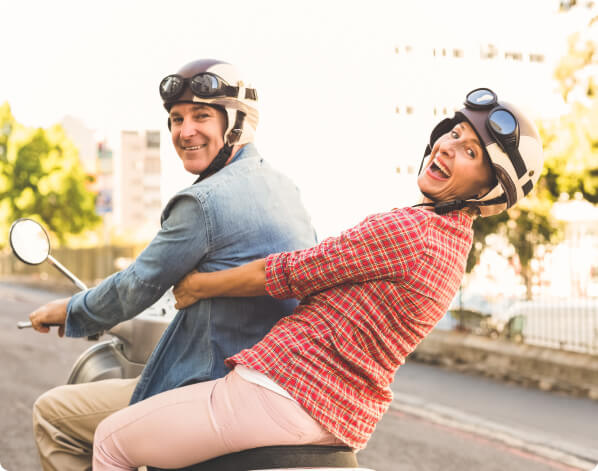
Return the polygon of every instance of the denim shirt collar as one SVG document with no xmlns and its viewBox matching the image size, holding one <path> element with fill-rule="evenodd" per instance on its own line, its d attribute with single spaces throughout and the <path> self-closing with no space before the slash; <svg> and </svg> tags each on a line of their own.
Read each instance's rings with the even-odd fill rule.
<svg viewBox="0 0 598 471">
<path fill-rule="evenodd" d="M 229 163 L 225 165 L 225 167 L 243 159 L 255 157 L 260 157 L 255 146 L 253 143 L 247 143 L 236 152 L 232 159 Z M 194 184 L 201 181 L 201 176 L 197 176 L 196 181 L 195 179 Z"/>
<path fill-rule="evenodd" d="M 247 143 L 237 151 L 233 158 L 227 165 L 229 165 L 235 162 L 246 158 L 259 157 L 259 155 L 255 146 L 253 143 Z"/>
</svg>

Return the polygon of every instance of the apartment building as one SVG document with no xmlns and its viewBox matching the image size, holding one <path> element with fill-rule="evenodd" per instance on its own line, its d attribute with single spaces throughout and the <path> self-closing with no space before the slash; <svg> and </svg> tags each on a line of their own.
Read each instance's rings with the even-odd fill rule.
<svg viewBox="0 0 598 471">
<path fill-rule="evenodd" d="M 160 227 L 160 216 L 162 207 L 160 193 L 161 166 L 160 161 L 160 131 L 147 130 L 145 131 L 122 131 L 119 165 L 120 169 L 117 181 L 117 222 L 120 231 L 137 240 L 149 240 Z"/>
</svg>

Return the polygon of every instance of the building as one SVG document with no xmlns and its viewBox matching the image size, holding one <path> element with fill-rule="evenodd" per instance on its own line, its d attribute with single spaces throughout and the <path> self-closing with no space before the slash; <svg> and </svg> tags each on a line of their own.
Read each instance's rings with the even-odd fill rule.
<svg viewBox="0 0 598 471">
<path fill-rule="evenodd" d="M 65 116 L 62 120 L 61 124 L 67 135 L 79 152 L 79 158 L 85 173 L 89 175 L 95 176 L 97 171 L 97 166 L 96 143 L 94 132 L 86 127 L 84 123 L 78 118 L 71 116 Z"/>
<path fill-rule="evenodd" d="M 118 177 L 116 197 L 116 221 L 119 231 L 135 240 L 143 241 L 151 239 L 160 226 L 161 205 L 160 182 L 161 175 L 160 154 L 160 132 L 151 130 L 145 131 L 121 131 L 121 139 L 120 160 L 119 164 L 120 170 Z"/>
<path fill-rule="evenodd" d="M 104 217 L 104 222 L 110 226 L 112 214 L 114 210 L 114 191 L 115 187 L 114 166 L 113 152 L 106 142 L 102 141 L 97 144 L 97 181 L 96 186 L 97 190 L 96 207 L 96 212 Z"/>
</svg>

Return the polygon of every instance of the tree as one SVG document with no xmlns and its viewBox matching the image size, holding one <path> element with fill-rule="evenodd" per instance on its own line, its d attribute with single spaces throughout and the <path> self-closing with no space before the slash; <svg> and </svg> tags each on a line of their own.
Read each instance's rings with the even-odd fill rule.
<svg viewBox="0 0 598 471">
<path fill-rule="evenodd" d="M 6 102 L 0 109 L 0 151 L 2 151 L 0 165 L 0 213 L 6 224 L 20 217 L 34 217 L 44 224 L 62 243 L 68 234 L 78 234 L 101 221 L 95 212 L 95 195 L 85 187 L 90 182 L 90 178 L 84 174 L 78 156 L 78 151 L 67 137 L 61 126 L 56 125 L 46 129 L 27 129 L 15 121 Z"/>
<path fill-rule="evenodd" d="M 559 62 L 554 74 L 564 101 L 569 105 L 569 111 L 554 122 L 543 123 L 540 130 L 544 140 L 547 157 L 546 168 L 546 179 L 547 189 L 554 198 L 558 198 L 563 192 L 571 196 L 580 192 L 588 202 L 598 203 L 598 41 L 598 16 L 592 18 L 584 29 L 569 38 L 567 53 Z"/>
<path fill-rule="evenodd" d="M 545 162 L 543 173 L 537 186 L 532 195 L 507 212 L 488 218 L 478 218 L 474 223 L 474 244 L 468 260 L 467 271 L 472 270 L 486 244 L 486 236 L 495 232 L 506 238 L 517 254 L 521 267 L 521 274 L 526 284 L 527 296 L 531 298 L 531 285 L 532 275 L 530 266 L 535 250 L 539 245 L 556 242 L 562 234 L 562 226 L 552 218 L 550 211 L 553 203 L 564 193 L 572 196 L 580 191 L 586 199 L 593 203 L 598 203 L 598 79 L 596 69 L 598 62 L 598 47 L 595 39 L 598 22 L 597 16 L 590 21 L 585 31 L 572 35 L 568 42 L 568 52 L 559 62 L 554 74 L 563 98 L 569 105 L 569 112 L 554 120 L 541 121 L 538 125 L 544 148 Z"/>
<path fill-rule="evenodd" d="M 531 300 L 532 292 L 532 275 L 531 264 L 536 248 L 541 245 L 553 244 L 560 239 L 562 233 L 561 226 L 551 215 L 552 200 L 529 195 L 526 199 L 522 200 L 514 207 L 508 211 L 488 218 L 477 218 L 474 222 L 474 243 L 468 259 L 467 268 L 468 273 L 474 268 L 482 252 L 486 246 L 486 237 L 491 234 L 497 234 L 503 237 L 514 250 L 521 268 L 521 275 L 526 287 L 526 297 Z"/>
</svg>

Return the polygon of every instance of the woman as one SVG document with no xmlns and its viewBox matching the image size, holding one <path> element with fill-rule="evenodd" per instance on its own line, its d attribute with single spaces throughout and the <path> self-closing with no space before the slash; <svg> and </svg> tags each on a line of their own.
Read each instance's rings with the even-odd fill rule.
<svg viewBox="0 0 598 471">
<path fill-rule="evenodd" d="M 178 309 L 203 299 L 225 296 L 254 296 L 268 294 L 277 298 L 297 298 L 302 300 L 293 314 L 279 321 L 262 341 L 225 360 L 233 370 L 225 378 L 165 392 L 114 414 L 101 423 L 94 438 L 94 470 L 132 469 L 143 464 L 160 467 L 181 467 L 227 453 L 260 446 L 292 444 L 343 444 L 358 450 L 364 448 L 377 423 L 392 400 L 390 385 L 398 367 L 445 313 L 460 284 L 472 241 L 473 216 L 495 214 L 513 205 L 531 190 L 542 169 L 542 145 L 533 124 L 510 104 L 499 101 L 490 89 L 477 89 L 468 94 L 464 109 L 434 127 L 417 182 L 424 199 L 419 205 L 370 216 L 359 225 L 308 250 L 275 254 L 234 269 L 210 273 L 191 273 L 174 288 Z"/>
</svg>

